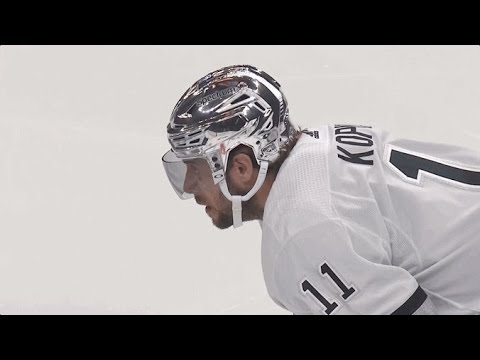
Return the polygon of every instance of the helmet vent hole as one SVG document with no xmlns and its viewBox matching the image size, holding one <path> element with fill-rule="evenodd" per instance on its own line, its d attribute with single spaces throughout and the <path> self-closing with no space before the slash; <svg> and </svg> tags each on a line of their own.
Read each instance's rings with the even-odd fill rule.
<svg viewBox="0 0 480 360">
<path fill-rule="evenodd" d="M 193 137 L 201 133 L 201 130 L 198 131 L 188 135 L 189 137 Z"/>
<path fill-rule="evenodd" d="M 245 100 L 249 99 L 249 96 L 245 94 L 242 95 L 236 99 L 231 103 L 233 105 Z"/>
<path fill-rule="evenodd" d="M 256 106 L 263 112 L 265 112 L 266 109 L 258 102 L 256 102 L 255 105 Z"/>
</svg>

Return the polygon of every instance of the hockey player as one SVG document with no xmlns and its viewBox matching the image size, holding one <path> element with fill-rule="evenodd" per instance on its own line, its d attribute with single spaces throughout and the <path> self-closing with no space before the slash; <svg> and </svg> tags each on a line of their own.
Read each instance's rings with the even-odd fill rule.
<svg viewBox="0 0 480 360">
<path fill-rule="evenodd" d="M 278 82 L 266 73 L 252 66 L 240 65 L 219 69 L 205 76 L 188 89 L 175 106 L 167 129 L 171 150 L 164 155 L 163 163 L 171 183 L 181 199 L 193 198 L 205 208 L 214 225 L 222 229 L 241 226 L 244 221 L 258 220 L 262 229 L 262 267 L 268 293 L 277 304 L 295 314 L 479 314 L 480 307 L 480 154 L 455 146 L 393 138 L 389 133 L 367 126 L 339 125 L 300 130 L 290 119 L 287 100 Z"/>
</svg>

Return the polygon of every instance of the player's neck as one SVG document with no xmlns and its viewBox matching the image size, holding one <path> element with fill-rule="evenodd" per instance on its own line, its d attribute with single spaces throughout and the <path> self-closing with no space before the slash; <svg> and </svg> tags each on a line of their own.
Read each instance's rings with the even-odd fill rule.
<svg viewBox="0 0 480 360">
<path fill-rule="evenodd" d="M 255 209 L 256 207 L 255 216 L 255 220 L 263 220 L 264 209 L 271 189 L 276 176 L 267 176 L 263 184 L 259 190 L 256 194 L 253 199 L 255 203 Z"/>
</svg>

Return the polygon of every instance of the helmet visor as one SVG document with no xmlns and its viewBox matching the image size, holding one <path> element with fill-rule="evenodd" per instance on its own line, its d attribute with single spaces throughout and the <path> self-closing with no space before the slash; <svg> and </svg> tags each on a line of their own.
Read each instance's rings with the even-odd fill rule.
<svg viewBox="0 0 480 360">
<path fill-rule="evenodd" d="M 167 175 L 169 180 L 171 184 L 178 196 L 182 199 L 189 199 L 193 197 L 193 194 L 189 193 L 184 190 L 185 182 L 187 171 L 187 165 L 179 158 L 174 154 L 172 150 L 167 151 L 162 158 L 162 162 Z"/>
</svg>

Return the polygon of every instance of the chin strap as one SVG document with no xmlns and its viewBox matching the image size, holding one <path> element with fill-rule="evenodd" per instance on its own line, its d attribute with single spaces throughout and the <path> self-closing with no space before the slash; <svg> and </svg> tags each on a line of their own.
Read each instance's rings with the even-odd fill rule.
<svg viewBox="0 0 480 360">
<path fill-rule="evenodd" d="M 233 220 L 233 224 L 234 228 L 237 228 L 243 225 L 242 217 L 242 197 L 240 196 L 232 196 L 232 206 Z"/>
<path fill-rule="evenodd" d="M 228 189 L 225 178 L 220 182 L 220 187 L 222 191 L 226 198 L 232 202 L 233 226 L 237 228 L 243 225 L 242 212 L 242 202 L 250 200 L 258 191 L 264 183 L 266 176 L 268 168 L 268 161 L 260 161 L 260 167 L 256 182 L 252 188 L 247 194 L 243 196 L 235 195 L 236 196 L 231 195 Z"/>
</svg>

